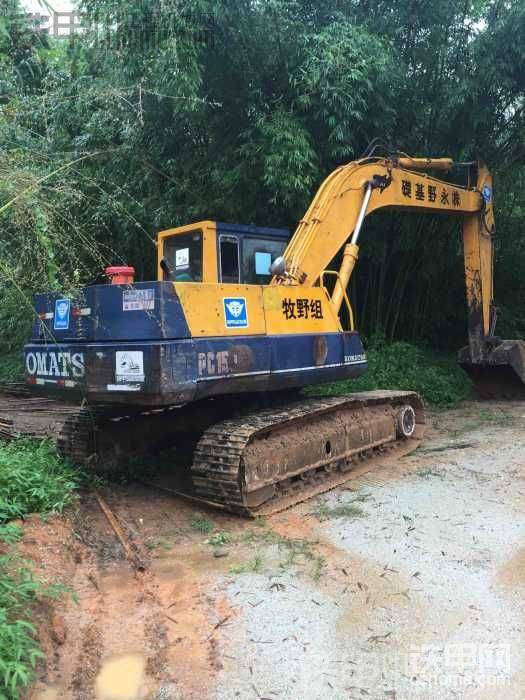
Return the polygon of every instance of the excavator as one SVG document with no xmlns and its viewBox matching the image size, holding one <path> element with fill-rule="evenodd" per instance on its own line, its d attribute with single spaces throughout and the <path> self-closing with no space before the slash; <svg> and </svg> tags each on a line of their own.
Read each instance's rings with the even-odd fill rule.
<svg viewBox="0 0 525 700">
<path fill-rule="evenodd" d="M 381 455 L 402 455 L 416 448 L 423 436 L 425 419 L 424 403 L 415 392 L 389 390 L 353 393 L 335 397 L 306 398 L 298 392 L 309 385 L 356 378 L 367 371 L 367 360 L 347 291 L 359 254 L 359 242 L 366 216 L 382 208 L 445 214 L 462 219 L 469 345 L 459 352 L 459 364 L 488 392 L 504 383 L 509 391 L 522 390 L 525 377 L 525 342 L 502 340 L 494 336 L 493 273 L 494 225 L 492 176 L 480 162 L 464 164 L 466 182 L 460 185 L 433 176 L 456 167 L 451 158 L 423 158 L 391 153 L 385 157 L 371 156 L 339 167 L 324 180 L 289 242 L 287 230 L 205 221 L 162 231 L 157 236 L 157 281 L 135 282 L 133 267 L 107 267 L 108 283 L 84 287 L 76 295 L 38 294 L 31 341 L 24 347 L 26 383 L 30 390 L 65 401 L 70 406 L 62 423 L 54 428 L 61 451 L 73 461 L 106 472 L 126 459 L 175 444 L 187 456 L 189 489 L 195 498 L 249 516 L 288 506 L 343 483 L 358 463 L 380 461 Z M 338 270 L 329 268 L 338 259 Z"/>
</svg>

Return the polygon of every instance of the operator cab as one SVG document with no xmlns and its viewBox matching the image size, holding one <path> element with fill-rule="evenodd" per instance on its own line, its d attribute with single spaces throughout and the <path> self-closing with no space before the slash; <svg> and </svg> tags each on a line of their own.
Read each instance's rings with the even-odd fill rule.
<svg viewBox="0 0 525 700">
<path fill-rule="evenodd" d="M 250 284 L 266 285 L 271 279 L 270 266 L 275 259 L 283 254 L 289 239 L 289 230 L 247 225 L 231 224 L 209 221 L 205 221 L 160 232 L 158 236 L 158 279 L 179 282 Z"/>
</svg>

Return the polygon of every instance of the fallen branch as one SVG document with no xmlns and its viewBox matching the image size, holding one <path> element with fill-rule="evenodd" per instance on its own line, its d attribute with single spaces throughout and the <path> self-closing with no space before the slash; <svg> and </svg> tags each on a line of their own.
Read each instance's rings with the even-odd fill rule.
<svg viewBox="0 0 525 700">
<path fill-rule="evenodd" d="M 375 643 L 384 642 L 391 636 L 392 632 L 390 631 L 383 635 L 373 635 L 369 637 L 367 641 Z"/>
<path fill-rule="evenodd" d="M 106 517 L 109 523 L 122 546 L 125 552 L 127 559 L 132 562 L 137 569 L 142 571 L 146 568 L 144 563 L 133 549 L 130 544 L 119 522 L 109 506 L 98 492 L 95 492 L 95 497 L 102 511 Z"/>
</svg>

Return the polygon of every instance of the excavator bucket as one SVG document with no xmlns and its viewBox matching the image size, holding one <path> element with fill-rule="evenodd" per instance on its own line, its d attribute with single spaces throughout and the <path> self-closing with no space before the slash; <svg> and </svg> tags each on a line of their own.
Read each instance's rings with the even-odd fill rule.
<svg viewBox="0 0 525 700">
<path fill-rule="evenodd" d="M 503 340 L 489 350 L 484 359 L 478 362 L 472 362 L 469 346 L 460 349 L 458 356 L 458 363 L 473 381 L 477 395 L 481 398 L 504 399 L 525 399 L 525 340 Z"/>
</svg>

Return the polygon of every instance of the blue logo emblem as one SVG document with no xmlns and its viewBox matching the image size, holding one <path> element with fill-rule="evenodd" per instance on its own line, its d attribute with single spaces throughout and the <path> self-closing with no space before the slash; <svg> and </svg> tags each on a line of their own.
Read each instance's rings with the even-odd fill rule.
<svg viewBox="0 0 525 700">
<path fill-rule="evenodd" d="M 55 301 L 54 324 L 54 330 L 65 330 L 69 329 L 70 311 L 71 303 L 69 299 L 59 299 Z"/>
<path fill-rule="evenodd" d="M 243 328 L 248 327 L 248 320 L 246 298 L 223 298 L 224 305 L 225 323 L 227 328 Z"/>
<path fill-rule="evenodd" d="M 482 195 L 484 199 L 487 203 L 491 202 L 492 198 L 492 189 L 489 185 L 485 185 L 482 190 Z"/>
</svg>

